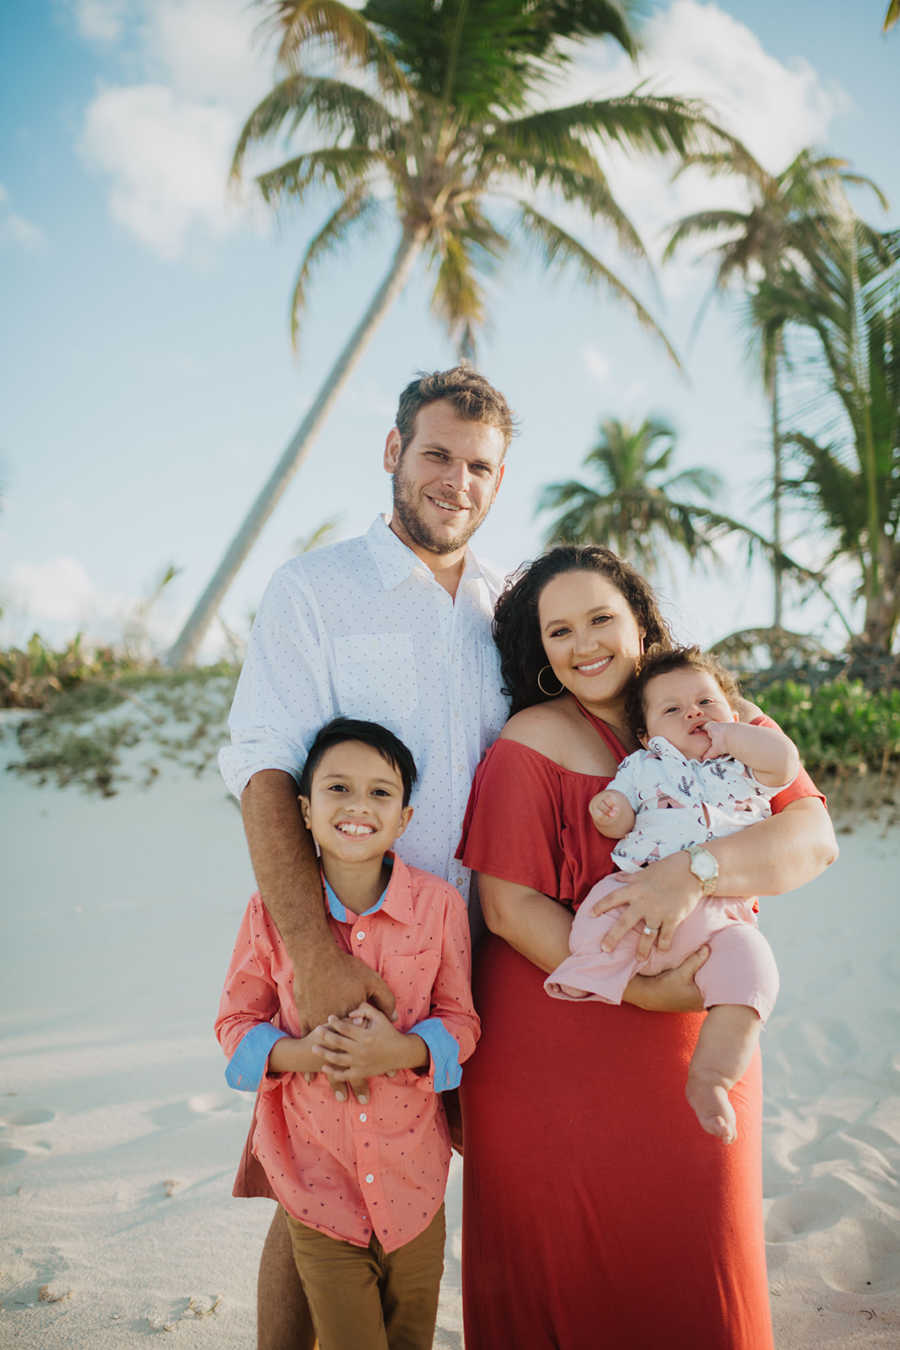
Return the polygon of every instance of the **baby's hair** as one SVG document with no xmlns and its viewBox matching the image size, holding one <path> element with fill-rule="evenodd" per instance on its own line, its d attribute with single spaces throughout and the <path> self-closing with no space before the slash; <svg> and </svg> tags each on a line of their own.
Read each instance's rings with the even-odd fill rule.
<svg viewBox="0 0 900 1350">
<path fill-rule="evenodd" d="M 373 722 L 343 717 L 338 717 L 325 724 L 316 735 L 309 750 L 299 781 L 299 794 L 309 798 L 312 779 L 318 765 L 326 752 L 338 744 L 356 741 L 369 746 L 375 750 L 400 774 L 403 785 L 403 806 L 408 805 L 417 776 L 417 771 L 413 755 L 406 745 L 393 733 L 382 725 Z"/>
<path fill-rule="evenodd" d="M 645 691 L 650 679 L 679 670 L 690 669 L 709 674 L 717 682 L 732 709 L 741 695 L 737 680 L 713 655 L 702 652 L 697 645 L 666 650 L 651 648 L 640 660 L 635 673 L 625 688 L 625 716 L 632 735 L 637 739 L 646 735 L 645 714 Z"/>
</svg>

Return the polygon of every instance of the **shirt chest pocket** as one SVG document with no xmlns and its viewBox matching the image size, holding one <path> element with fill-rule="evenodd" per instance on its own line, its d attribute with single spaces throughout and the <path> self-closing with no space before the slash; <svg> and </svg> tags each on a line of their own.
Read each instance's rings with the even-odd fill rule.
<svg viewBox="0 0 900 1350">
<path fill-rule="evenodd" d="M 416 658 L 412 638 L 407 634 L 386 633 L 377 635 L 365 634 L 333 638 L 335 664 L 333 676 L 339 710 L 342 715 L 379 723 L 401 736 L 410 714 L 418 704 Z"/>
<path fill-rule="evenodd" d="M 422 950 L 384 955 L 380 963 L 380 973 L 395 995 L 398 1029 L 406 1031 L 430 1015 L 433 987 L 438 974 L 441 957 L 441 951 L 436 945 Z"/>
</svg>

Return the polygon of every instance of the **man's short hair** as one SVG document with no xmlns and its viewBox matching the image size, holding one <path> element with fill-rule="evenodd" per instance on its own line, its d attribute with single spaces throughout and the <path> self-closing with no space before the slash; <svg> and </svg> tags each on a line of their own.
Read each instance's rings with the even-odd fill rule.
<svg viewBox="0 0 900 1350">
<path fill-rule="evenodd" d="M 429 373 L 423 372 L 405 388 L 400 396 L 395 422 L 404 452 L 414 436 L 417 413 L 421 408 L 438 401 L 449 401 L 460 418 L 499 428 L 502 434 L 504 455 L 517 428 L 515 418 L 503 395 L 483 377 L 466 364 L 461 364 L 448 370 Z"/>
<path fill-rule="evenodd" d="M 298 787 L 299 794 L 309 798 L 313 773 L 328 750 L 341 743 L 356 741 L 368 745 L 379 753 L 400 775 L 403 785 L 403 806 L 408 805 L 417 774 L 414 758 L 407 746 L 393 733 L 382 725 L 369 721 L 340 717 L 326 723 L 314 738 L 302 770 Z"/>
<path fill-rule="evenodd" d="M 651 649 L 641 659 L 634 675 L 629 681 L 625 690 L 625 716 L 632 735 L 637 739 L 646 735 L 645 712 L 646 685 L 655 677 L 678 670 L 690 669 L 709 674 L 717 682 L 730 706 L 734 709 L 741 695 L 737 680 L 715 657 L 696 646 L 688 646 L 665 650 Z"/>
</svg>

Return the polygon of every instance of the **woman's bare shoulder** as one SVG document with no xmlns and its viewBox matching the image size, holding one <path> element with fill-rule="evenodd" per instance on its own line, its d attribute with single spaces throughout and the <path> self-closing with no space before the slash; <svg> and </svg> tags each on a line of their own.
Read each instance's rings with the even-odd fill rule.
<svg viewBox="0 0 900 1350">
<path fill-rule="evenodd" d="M 563 701 L 535 705 L 519 712 L 509 719 L 501 733 L 501 739 L 511 740 L 555 760 L 559 760 L 561 751 L 572 731 L 571 712 Z"/>
</svg>

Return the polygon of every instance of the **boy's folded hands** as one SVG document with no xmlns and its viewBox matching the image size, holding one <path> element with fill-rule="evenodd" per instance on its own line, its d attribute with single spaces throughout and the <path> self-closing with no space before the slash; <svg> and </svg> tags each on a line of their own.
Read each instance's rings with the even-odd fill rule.
<svg viewBox="0 0 900 1350">
<path fill-rule="evenodd" d="M 367 1002 L 354 1009 L 345 1019 L 331 1015 L 327 1023 L 315 1028 L 309 1038 L 313 1054 L 321 1061 L 322 1069 L 332 1081 L 349 1083 L 382 1075 L 391 1075 L 400 1068 L 419 1069 L 429 1066 L 429 1052 L 424 1040 L 417 1035 L 400 1032 L 382 1012 Z"/>
</svg>

